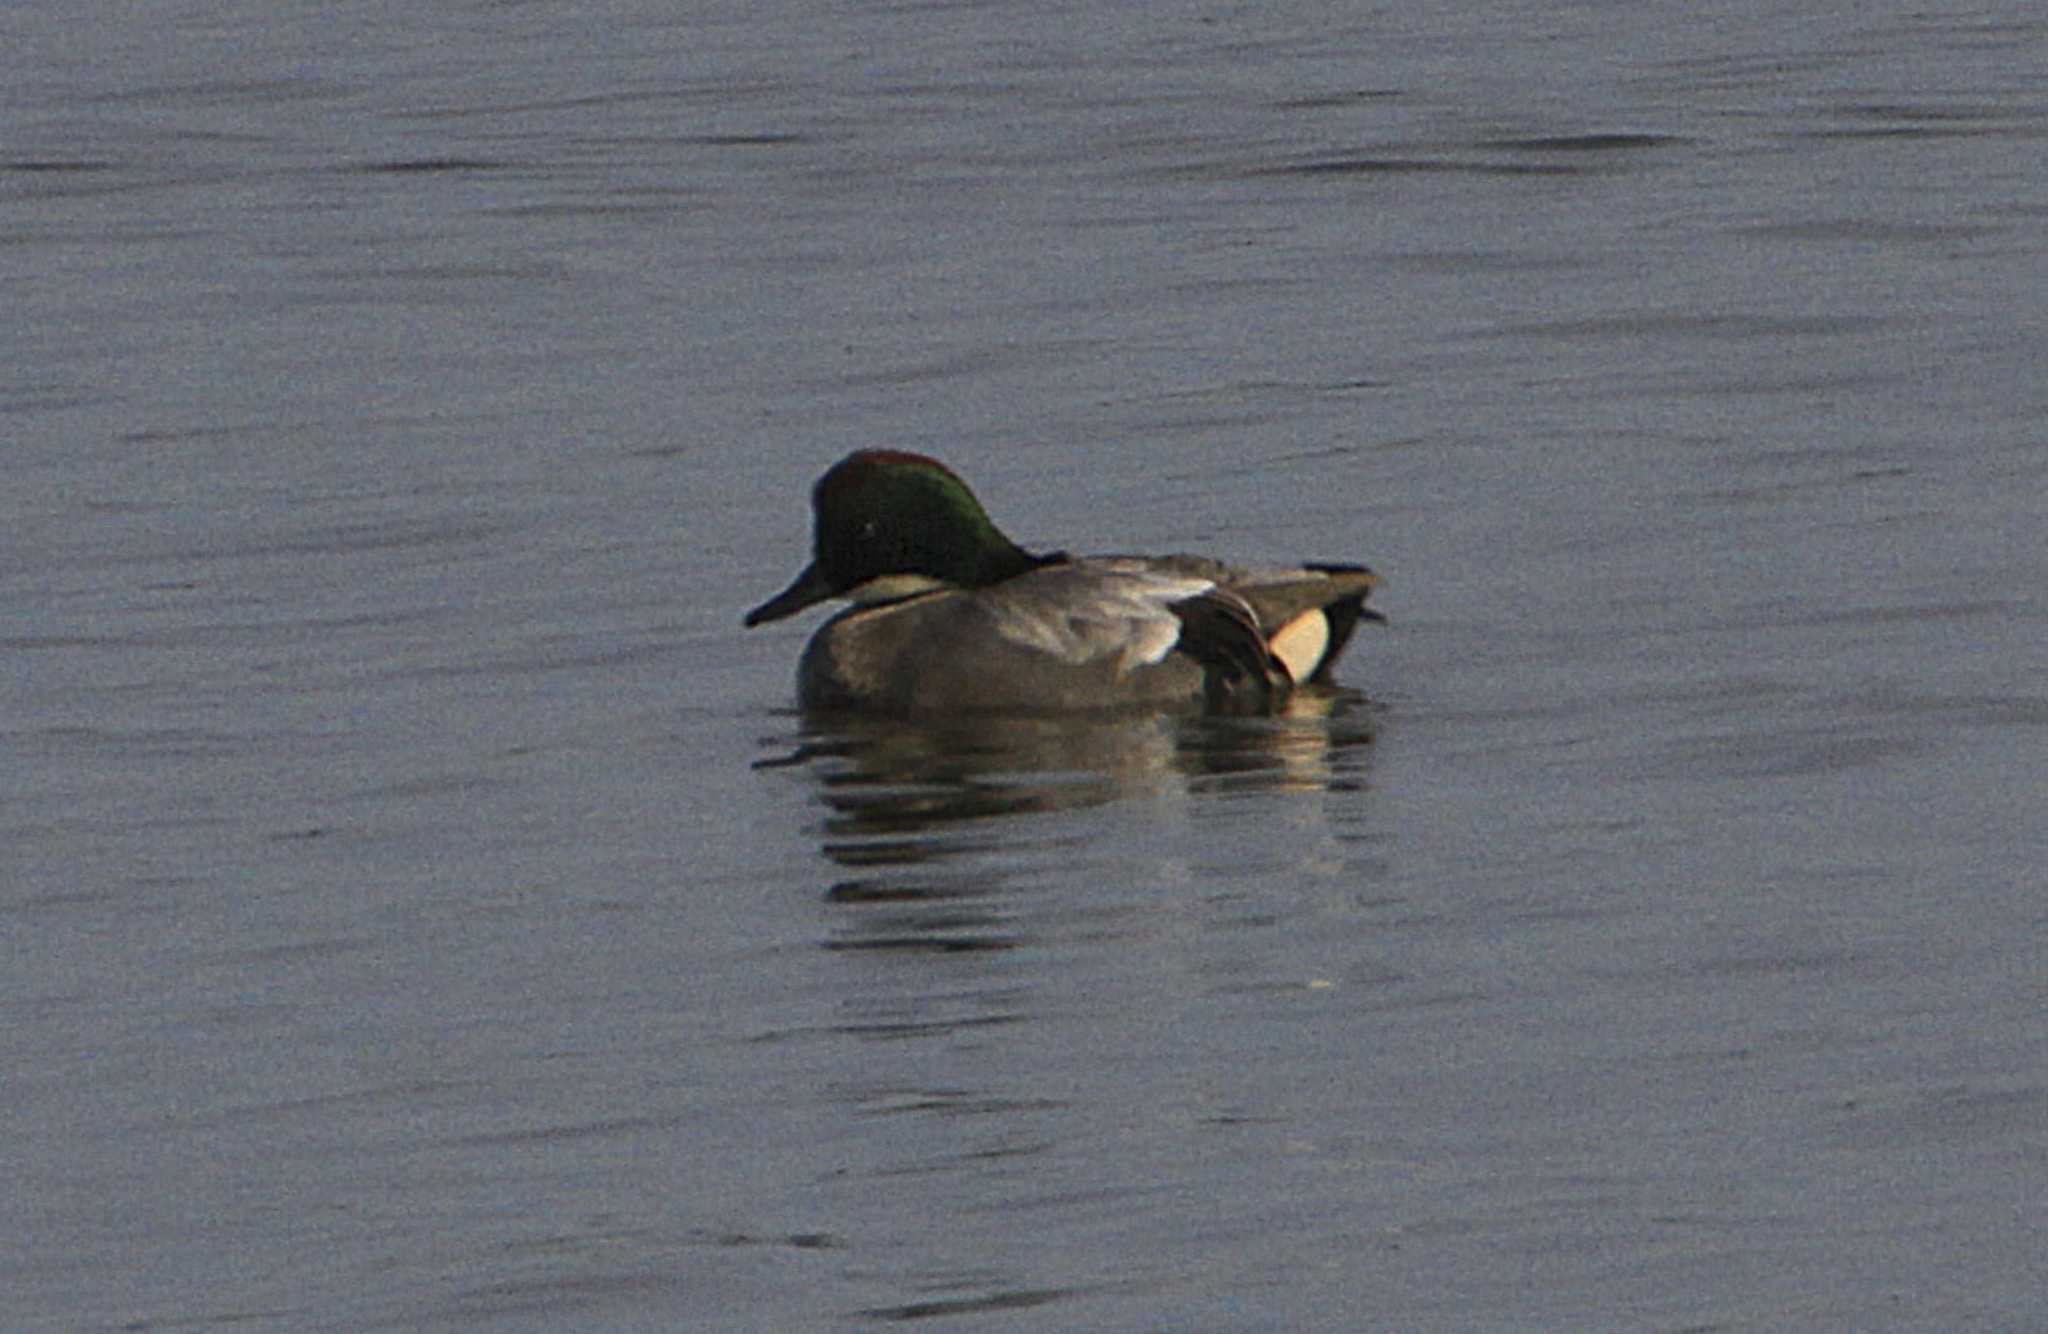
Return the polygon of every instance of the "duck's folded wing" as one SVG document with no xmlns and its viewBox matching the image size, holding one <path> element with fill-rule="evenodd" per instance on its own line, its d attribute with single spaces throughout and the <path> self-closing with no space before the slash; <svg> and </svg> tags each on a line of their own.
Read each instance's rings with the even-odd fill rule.
<svg viewBox="0 0 2048 1334">
<path fill-rule="evenodd" d="M 1209 664 L 1212 659 L 1264 655 L 1254 610 L 1208 577 L 1157 570 L 1142 562 L 1111 559 L 1049 566 L 982 591 L 976 601 L 994 617 L 996 629 L 1004 638 L 1073 665 L 1113 659 L 1123 673 L 1160 662 L 1178 648 Z"/>
<path fill-rule="evenodd" d="M 1268 643 L 1296 681 L 1325 680 L 1361 620 L 1385 620 L 1378 612 L 1365 606 L 1368 595 L 1381 581 L 1368 567 L 1349 564 L 1234 566 L 1202 556 L 1180 555 L 1158 559 L 1157 566 L 1181 576 L 1207 578 L 1239 596 L 1252 607 Z"/>
<path fill-rule="evenodd" d="M 1172 604 L 1172 610 L 1182 623 L 1177 648 L 1202 664 L 1212 705 L 1230 707 L 1261 706 L 1293 684 L 1286 667 L 1273 653 L 1250 605 L 1228 589 L 1215 587 L 1202 594 Z"/>
</svg>

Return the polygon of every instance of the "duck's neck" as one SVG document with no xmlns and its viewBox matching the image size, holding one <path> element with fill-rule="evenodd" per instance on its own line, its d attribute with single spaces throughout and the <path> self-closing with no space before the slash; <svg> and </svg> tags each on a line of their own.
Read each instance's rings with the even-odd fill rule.
<svg viewBox="0 0 2048 1334">
<path fill-rule="evenodd" d="M 964 573 L 963 580 L 967 587 L 984 587 L 1005 581 L 1045 565 L 1067 560 L 1065 553 L 1056 553 L 1046 556 L 1033 555 L 996 532 L 994 541 L 983 545 L 972 568 Z"/>
</svg>

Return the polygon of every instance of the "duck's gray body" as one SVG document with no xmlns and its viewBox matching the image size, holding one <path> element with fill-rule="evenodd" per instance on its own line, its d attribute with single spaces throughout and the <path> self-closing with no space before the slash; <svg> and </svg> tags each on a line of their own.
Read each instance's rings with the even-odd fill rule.
<svg viewBox="0 0 2048 1334">
<path fill-rule="evenodd" d="M 806 708 L 861 710 L 906 715 L 990 713 L 1029 714 L 1113 709 L 1206 708 L 1227 711 L 1267 711 L 1296 681 L 1323 680 L 1361 613 L 1357 604 L 1376 580 L 1365 570 L 1297 567 L 1245 570 L 1199 556 L 1093 558 L 1045 566 L 981 589 L 934 588 L 898 600 L 849 608 L 828 621 L 810 641 L 799 666 L 799 697 Z M 1201 653 L 1191 639 L 1252 629 L 1267 650 L 1233 666 L 1228 647 Z M 1310 656 L 1291 662 L 1273 651 L 1271 641 L 1289 626 Z"/>
</svg>

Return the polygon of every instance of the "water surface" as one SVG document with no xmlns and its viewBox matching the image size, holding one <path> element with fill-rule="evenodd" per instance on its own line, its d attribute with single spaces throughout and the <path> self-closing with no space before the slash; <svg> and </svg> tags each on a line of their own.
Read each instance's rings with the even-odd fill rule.
<svg viewBox="0 0 2048 1334">
<path fill-rule="evenodd" d="M 2027 14 L 1883 6 L 1790 19 L 1770 7 L 1004 12 L 950 4 L 778 13 L 622 3 L 596 6 L 149 7 L 118 26 L 27 9 L 0 20 L 18 74 L 0 95 L 0 405 L 10 478 L 0 497 L 0 710 L 7 1311 L 21 1328 L 789 1329 L 924 1319 L 978 1329 L 2032 1329 L 2041 1323 L 2040 1231 L 2043 627 L 2044 22 Z M 940 454 L 1027 545 L 1370 562 L 1393 624 L 1361 629 L 1328 710 L 1272 720 L 851 728 L 789 711 L 806 620 L 748 633 L 738 623 L 805 555 L 809 482 L 848 449 L 882 444 Z"/>
</svg>

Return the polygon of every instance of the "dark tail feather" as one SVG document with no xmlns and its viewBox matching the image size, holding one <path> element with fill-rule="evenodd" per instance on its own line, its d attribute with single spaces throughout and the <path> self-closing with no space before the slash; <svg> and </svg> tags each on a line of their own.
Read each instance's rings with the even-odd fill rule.
<svg viewBox="0 0 2048 1334">
<path fill-rule="evenodd" d="M 1364 605 L 1370 589 L 1327 605 L 1324 609 L 1329 628 L 1329 641 L 1319 663 L 1309 677 L 1310 681 L 1320 684 L 1328 684 L 1335 664 L 1342 655 L 1361 620 L 1384 624 L 1388 622 L 1385 614 Z M 1318 564 L 1310 563 L 1305 568 L 1332 575 L 1372 574 L 1368 567 L 1356 564 Z"/>
</svg>

